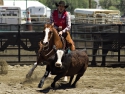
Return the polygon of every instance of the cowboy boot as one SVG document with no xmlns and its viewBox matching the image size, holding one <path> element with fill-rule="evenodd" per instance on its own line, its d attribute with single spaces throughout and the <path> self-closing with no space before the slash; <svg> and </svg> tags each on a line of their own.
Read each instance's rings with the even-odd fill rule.
<svg viewBox="0 0 125 94">
<path fill-rule="evenodd" d="M 75 46 L 73 41 L 71 37 L 69 32 L 67 30 L 66 34 L 67 32 L 66 40 L 70 45 L 70 50 L 73 51 L 75 50 Z"/>
</svg>

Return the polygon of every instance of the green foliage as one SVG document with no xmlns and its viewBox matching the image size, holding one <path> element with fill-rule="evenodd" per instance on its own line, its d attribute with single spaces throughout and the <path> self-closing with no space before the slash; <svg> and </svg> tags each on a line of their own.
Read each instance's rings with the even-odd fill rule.
<svg viewBox="0 0 125 94">
<path fill-rule="evenodd" d="M 117 8 L 117 4 L 118 6 L 120 2 L 119 0 L 100 0 L 100 5 L 101 5 L 103 9 L 109 9 L 110 6 L 113 6 Z"/>
<path fill-rule="evenodd" d="M 119 10 L 114 6 L 110 6 L 109 9 L 112 10 Z"/>
<path fill-rule="evenodd" d="M 75 8 L 89 8 L 89 0 L 62 0 L 66 2 L 66 4 L 69 4 L 69 8 L 68 6 L 67 11 L 71 11 L 69 12 L 73 13 Z M 59 2 L 61 0 L 37 0 L 40 2 L 44 4 L 48 7 L 52 9 L 52 10 L 55 9 L 56 9 L 55 2 Z M 93 0 L 91 0 L 91 4 L 92 8 L 96 8 L 96 2 Z"/>
<path fill-rule="evenodd" d="M 115 9 L 120 10 L 120 11 L 122 15 L 125 11 L 124 12 L 125 8 L 125 0 L 100 0 L 100 6 L 104 9 Z"/>
<path fill-rule="evenodd" d="M 125 11 L 124 12 L 125 8 L 125 0 L 99 0 L 100 6 L 104 9 L 105 9 L 120 10 L 121 12 L 122 15 Z M 68 5 L 69 3 L 69 8 L 68 6 L 67 11 L 71 11 L 69 12 L 73 13 L 75 8 L 89 8 L 90 1 L 89 3 L 90 0 L 64 0 Z M 44 4 L 48 7 L 52 9 L 52 10 L 55 9 L 56 9 L 55 2 L 59 2 L 61 0 L 37 0 L 40 2 Z M 91 8 L 96 8 L 96 4 L 97 5 L 95 1 L 93 0 L 91 0 L 91 4 Z"/>
</svg>

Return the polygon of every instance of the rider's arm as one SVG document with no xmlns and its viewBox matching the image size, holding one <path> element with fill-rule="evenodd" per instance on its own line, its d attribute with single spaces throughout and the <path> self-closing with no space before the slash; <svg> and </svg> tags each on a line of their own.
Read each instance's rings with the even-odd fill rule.
<svg viewBox="0 0 125 94">
<path fill-rule="evenodd" d="M 71 27 L 71 18 L 69 14 L 67 13 L 66 21 L 66 25 L 67 25 L 65 29 L 62 30 L 63 32 L 70 31 Z"/>
<path fill-rule="evenodd" d="M 51 24 L 54 23 L 53 14 L 54 11 L 53 11 L 50 16 L 50 22 Z M 57 30 L 58 27 L 54 25 L 54 26 Z"/>
</svg>

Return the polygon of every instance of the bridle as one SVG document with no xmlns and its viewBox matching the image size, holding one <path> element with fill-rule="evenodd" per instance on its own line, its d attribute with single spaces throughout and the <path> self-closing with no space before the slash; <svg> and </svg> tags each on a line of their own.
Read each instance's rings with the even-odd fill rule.
<svg viewBox="0 0 125 94">
<path fill-rule="evenodd" d="M 56 47 L 57 46 L 53 45 L 50 51 L 49 52 L 50 47 L 49 48 L 50 42 L 53 36 L 53 32 L 52 31 L 47 45 L 44 45 L 43 43 L 42 51 L 39 53 L 42 54 L 42 52 L 46 52 L 49 51 L 46 55 L 43 55 L 46 57 L 52 53 Z M 65 49 L 66 45 L 66 43 L 64 37 L 61 35 L 59 35 L 63 44 L 63 49 Z"/>
</svg>

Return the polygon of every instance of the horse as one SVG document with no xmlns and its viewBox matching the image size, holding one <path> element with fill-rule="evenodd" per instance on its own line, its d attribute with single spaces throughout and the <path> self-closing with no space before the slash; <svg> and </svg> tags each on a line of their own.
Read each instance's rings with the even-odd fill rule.
<svg viewBox="0 0 125 94">
<path fill-rule="evenodd" d="M 56 75 L 52 84 L 51 85 L 52 89 L 53 88 L 55 87 L 55 83 L 62 77 L 66 76 L 70 76 L 69 86 L 74 87 L 75 87 L 77 82 L 80 78 L 81 77 L 82 77 L 86 70 L 88 66 L 89 59 L 87 53 L 86 54 L 85 50 L 77 50 L 71 51 L 71 52 L 66 54 L 65 51 L 66 50 L 58 49 L 56 51 L 55 58 L 54 56 L 52 60 L 52 58 L 48 60 L 50 61 L 49 62 L 47 66 L 46 71 L 44 75 L 40 81 L 38 85 L 38 88 L 41 88 L 43 85 L 46 78 L 48 77 L 50 71 L 53 75 Z M 74 75 L 76 75 L 77 73 L 77 75 L 74 82 L 73 83 L 72 85 L 72 81 L 74 77 Z"/>
<path fill-rule="evenodd" d="M 94 36 L 94 39 L 97 40 L 102 40 L 102 42 L 97 41 L 96 40 L 93 44 L 94 49 L 92 51 L 93 55 L 91 63 L 92 66 L 97 66 L 96 59 L 97 50 L 99 49 L 99 46 L 102 46 L 102 59 L 101 66 L 106 66 L 106 56 L 108 52 L 108 51 L 117 52 L 124 46 L 125 46 L 125 41 L 124 43 L 125 36 L 124 38 L 125 35 L 123 33 L 119 34 L 116 33 L 112 34 L 114 33 L 109 34 L 111 33 L 107 34 L 109 33 L 106 33 L 98 35 L 101 37 Z M 104 41 L 105 40 L 107 41 Z"/>
<path fill-rule="evenodd" d="M 53 51 L 53 46 L 54 46 L 58 49 L 65 49 L 66 45 L 65 41 L 62 36 L 59 36 L 58 31 L 55 29 L 53 24 L 48 24 L 50 23 L 44 25 L 43 36 L 44 36 L 43 41 L 42 39 L 39 43 L 39 48 L 37 58 L 37 62 L 35 63 L 34 64 L 32 68 L 30 70 L 26 76 L 26 78 L 28 78 L 32 76 L 33 72 L 37 66 L 38 65 L 40 65 L 42 61 L 43 62 L 44 62 L 48 60 L 48 58 L 52 57 L 55 53 L 54 49 Z M 70 33 L 68 32 L 67 32 L 68 34 Z"/>
</svg>

